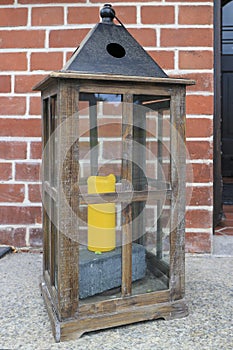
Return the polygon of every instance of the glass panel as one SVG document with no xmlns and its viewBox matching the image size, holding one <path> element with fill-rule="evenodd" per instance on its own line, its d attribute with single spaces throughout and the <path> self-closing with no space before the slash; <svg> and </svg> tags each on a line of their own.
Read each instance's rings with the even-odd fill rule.
<svg viewBox="0 0 233 350">
<path fill-rule="evenodd" d="M 56 153 L 57 151 L 56 138 L 54 132 L 57 126 L 57 95 L 55 95 L 50 97 L 43 100 L 43 117 L 44 139 L 44 144 L 45 150 L 43 155 L 44 159 L 44 162 L 46 165 L 44 169 L 44 180 L 50 182 L 51 186 L 55 186 L 57 181 L 57 176 L 53 175 L 56 173 L 56 167 L 57 157 Z"/>
<path fill-rule="evenodd" d="M 169 288 L 169 274 L 170 228 L 170 200 L 169 202 L 171 176 L 170 135 L 171 131 L 170 124 L 170 97 L 158 96 L 139 95 L 134 97 L 134 140 L 133 163 L 133 188 L 137 191 L 144 191 L 146 196 L 144 201 L 133 203 L 133 236 L 134 240 L 132 250 L 132 278 L 133 282 L 132 289 L 133 294 L 147 293 L 167 289 Z M 140 278 L 137 279 L 137 272 Z"/>
<path fill-rule="evenodd" d="M 103 193 L 113 193 L 120 187 L 122 155 L 122 102 L 122 96 L 115 94 L 103 94 L 81 93 L 79 97 L 79 157 L 80 173 L 79 186 L 81 195 Z M 120 245 L 121 239 L 121 208 L 120 204 L 106 202 L 97 204 L 81 204 L 79 208 L 80 228 L 79 226 L 80 255 L 79 266 L 80 272 L 79 287 L 81 303 L 94 302 L 108 298 L 111 298 L 119 292 L 121 287 L 121 266 L 122 254 Z"/>
<path fill-rule="evenodd" d="M 46 191 L 44 181 L 48 183 L 53 187 L 56 183 L 58 177 L 54 175 L 57 173 L 56 165 L 57 159 L 57 148 L 56 141 L 54 134 L 57 124 L 57 94 L 43 100 L 43 118 L 44 138 L 43 167 L 44 177 L 43 182 L 44 186 L 43 191 L 43 207 L 44 205 L 43 214 L 44 242 L 45 266 L 45 270 L 47 270 L 50 275 L 51 280 L 51 284 L 57 286 L 57 241 L 56 216 L 57 215 L 56 204 L 54 201 Z"/>
<path fill-rule="evenodd" d="M 56 203 L 52 198 L 51 201 L 51 284 L 55 286 L 56 290 L 57 289 L 58 275 L 58 263 L 57 256 L 58 252 L 57 241 L 57 208 Z"/>
<path fill-rule="evenodd" d="M 122 96 L 113 94 L 99 94 L 81 93 L 79 101 L 80 130 L 79 145 L 79 157 L 81 169 L 81 177 L 86 178 L 91 175 L 107 175 L 112 172 L 115 176 L 119 176 L 121 171 L 121 128 L 122 106 Z"/>
<path fill-rule="evenodd" d="M 54 175 L 57 173 L 56 169 L 57 161 L 57 157 L 56 155 L 57 151 L 56 138 L 54 132 L 56 130 L 57 124 L 57 95 L 55 95 L 50 97 L 50 139 L 51 147 L 50 152 L 51 172 L 50 177 L 52 186 L 56 186 L 57 180 L 57 176 Z"/>
<path fill-rule="evenodd" d="M 43 171 L 44 181 L 49 181 L 49 174 L 50 164 L 49 149 L 49 143 L 47 144 L 48 141 L 50 136 L 50 131 L 49 114 L 49 99 L 47 98 L 43 100 L 43 133 L 44 137 L 43 144 L 43 148 L 47 147 L 46 148 L 46 150 L 43 155 L 44 159 L 44 164 L 47 164 L 45 165 Z M 48 147 L 48 152 L 47 150 Z"/>
<path fill-rule="evenodd" d="M 44 246 L 45 266 L 45 270 L 47 270 L 50 274 L 50 266 L 51 246 L 51 231 L 50 216 L 50 212 L 51 208 L 50 207 L 51 202 L 50 201 L 50 197 L 45 191 L 43 201 L 44 205 L 43 216 L 43 220 L 44 240 Z"/>
<path fill-rule="evenodd" d="M 81 202 L 79 210 L 80 225 L 79 229 L 80 253 L 80 294 L 81 304 L 121 296 L 122 268 L 124 268 L 124 281 L 128 289 L 131 276 L 125 276 L 125 270 L 129 275 L 131 270 L 126 265 L 122 265 L 122 235 L 128 235 L 132 228 L 132 240 L 124 251 L 124 261 L 128 263 L 132 261 L 132 293 L 137 294 L 161 290 L 169 288 L 169 277 L 170 203 L 169 198 L 171 185 L 170 134 L 170 98 L 162 96 L 135 95 L 131 104 L 123 102 L 122 95 L 81 93 L 79 104 L 80 130 L 79 141 L 79 160 L 81 171 L 81 176 L 79 184 Z M 127 130 L 133 130 L 131 138 L 130 131 L 126 138 L 123 134 L 128 126 L 122 124 L 123 115 L 126 120 L 132 120 L 133 124 Z M 122 178 L 124 163 L 130 173 L 132 164 L 132 182 Z M 111 198 L 116 198 L 112 192 L 117 192 L 118 203 L 111 203 Z M 131 113 L 133 117 L 125 118 L 125 113 Z M 88 200 L 92 200 L 90 204 L 86 204 Z M 132 258 L 130 246 L 132 242 Z"/>
<path fill-rule="evenodd" d="M 44 267 L 50 274 L 50 237 L 51 229 L 49 216 L 50 210 L 50 198 L 48 194 L 43 190 L 43 220 L 44 242 L 43 241 L 44 248 Z M 49 113 L 49 98 L 43 99 L 43 151 L 45 148 L 49 148 L 49 144 L 46 143 L 49 139 L 50 131 L 49 117 L 48 119 Z M 49 152 L 44 151 L 43 158 L 44 156 L 43 165 L 43 181 L 49 181 L 50 156 L 48 156 Z"/>
</svg>

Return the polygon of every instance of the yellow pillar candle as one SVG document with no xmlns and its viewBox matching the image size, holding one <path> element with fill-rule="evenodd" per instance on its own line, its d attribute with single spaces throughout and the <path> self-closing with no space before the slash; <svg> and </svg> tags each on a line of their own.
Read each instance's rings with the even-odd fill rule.
<svg viewBox="0 0 233 350">
<path fill-rule="evenodd" d="M 116 242 L 115 225 L 115 203 L 107 203 L 105 204 L 98 204 L 88 205 L 88 250 L 93 251 L 105 252 L 115 249 Z M 112 174 L 106 176 L 90 176 L 88 179 L 88 194 L 98 193 L 115 192 L 115 186 L 116 180 L 114 175 Z"/>
</svg>

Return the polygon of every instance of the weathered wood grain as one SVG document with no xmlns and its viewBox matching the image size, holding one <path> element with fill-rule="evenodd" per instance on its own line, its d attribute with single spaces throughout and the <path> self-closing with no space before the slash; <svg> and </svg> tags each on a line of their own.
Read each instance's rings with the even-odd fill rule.
<svg viewBox="0 0 233 350">
<path fill-rule="evenodd" d="M 130 323 L 159 318 L 167 319 L 187 316 L 187 308 L 183 299 L 184 293 L 184 251 L 185 177 L 185 85 L 193 84 L 193 81 L 182 79 L 131 77 L 91 74 L 53 72 L 35 88 L 42 91 L 43 109 L 43 142 L 44 148 L 56 125 L 62 125 L 57 134 L 57 144 L 49 145 L 49 156 L 45 155 L 43 190 L 43 212 L 44 250 L 43 277 L 41 288 L 52 324 L 53 332 L 56 341 L 66 340 L 75 338 L 86 332 Z M 120 190 L 114 193 L 89 194 L 80 190 L 79 186 L 86 186 L 86 180 L 80 179 L 79 173 L 78 106 L 80 92 L 119 94 L 123 95 L 122 130 L 122 167 Z M 78 223 L 80 204 L 96 204 L 105 202 L 122 203 L 123 208 L 122 223 L 122 277 L 121 296 L 112 299 L 106 295 L 102 301 L 79 301 L 79 228 Z M 134 217 L 132 203 L 142 203 L 148 200 L 157 202 L 165 198 L 169 199 L 171 208 L 170 257 L 170 265 L 163 260 L 162 219 L 157 222 L 157 255 L 147 253 L 147 267 L 153 274 L 155 278 L 164 278 L 166 290 L 132 295 L 132 221 Z M 141 186 L 141 176 L 133 170 L 132 161 L 139 162 L 141 168 L 145 169 L 144 153 L 136 154 L 133 145 L 134 137 L 145 146 L 145 136 L 133 127 L 141 115 L 134 118 L 133 100 L 135 94 L 159 96 L 153 103 L 153 111 L 157 111 L 160 120 L 159 133 L 163 134 L 162 122 L 164 118 L 162 108 L 168 108 L 170 101 L 171 125 L 170 141 L 171 147 L 171 177 L 165 184 L 159 171 L 157 179 L 148 179 L 148 186 Z M 95 148 L 98 142 L 98 134 L 96 127 L 96 114 L 94 106 L 92 118 L 93 131 L 91 148 Z M 158 160 L 162 165 L 163 153 L 162 143 L 158 143 Z M 138 187 L 133 193 L 123 186 L 128 181 Z M 96 153 L 94 153 L 92 175 L 98 167 Z M 140 224 L 138 231 L 143 230 L 144 223 Z M 136 210 L 141 211 L 140 206 L 136 205 Z M 162 141 L 162 134 L 157 138 Z M 163 210 L 158 204 L 158 211 Z M 142 239 L 140 244 L 147 244 Z"/>
</svg>

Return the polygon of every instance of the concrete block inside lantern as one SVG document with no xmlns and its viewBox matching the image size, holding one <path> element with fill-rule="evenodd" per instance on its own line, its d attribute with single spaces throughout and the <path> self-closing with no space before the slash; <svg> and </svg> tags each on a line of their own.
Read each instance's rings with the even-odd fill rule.
<svg viewBox="0 0 233 350">
<path fill-rule="evenodd" d="M 121 285 L 122 269 L 122 251 L 121 247 L 117 247 L 115 250 L 99 254 L 90 251 L 86 248 L 80 249 L 79 275 L 79 293 L 80 299 L 95 295 L 113 288 L 119 287 Z M 132 245 L 132 282 L 144 278 L 146 271 L 145 248 L 141 245 L 134 243 Z"/>
</svg>

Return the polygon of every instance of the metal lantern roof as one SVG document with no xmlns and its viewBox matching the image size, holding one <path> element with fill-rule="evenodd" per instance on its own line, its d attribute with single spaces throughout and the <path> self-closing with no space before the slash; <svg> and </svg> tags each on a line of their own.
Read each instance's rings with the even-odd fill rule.
<svg viewBox="0 0 233 350">
<path fill-rule="evenodd" d="M 89 33 L 74 53 L 70 60 L 66 64 L 62 70 L 62 72 L 66 72 L 70 71 L 83 73 L 98 74 L 106 74 L 130 76 L 152 77 L 159 78 L 167 78 L 167 75 L 126 29 L 123 25 L 117 25 L 112 21 L 116 18 L 114 9 L 112 8 L 110 4 L 106 4 L 99 13 L 102 18 L 102 22 L 97 24 Z"/>
</svg>

